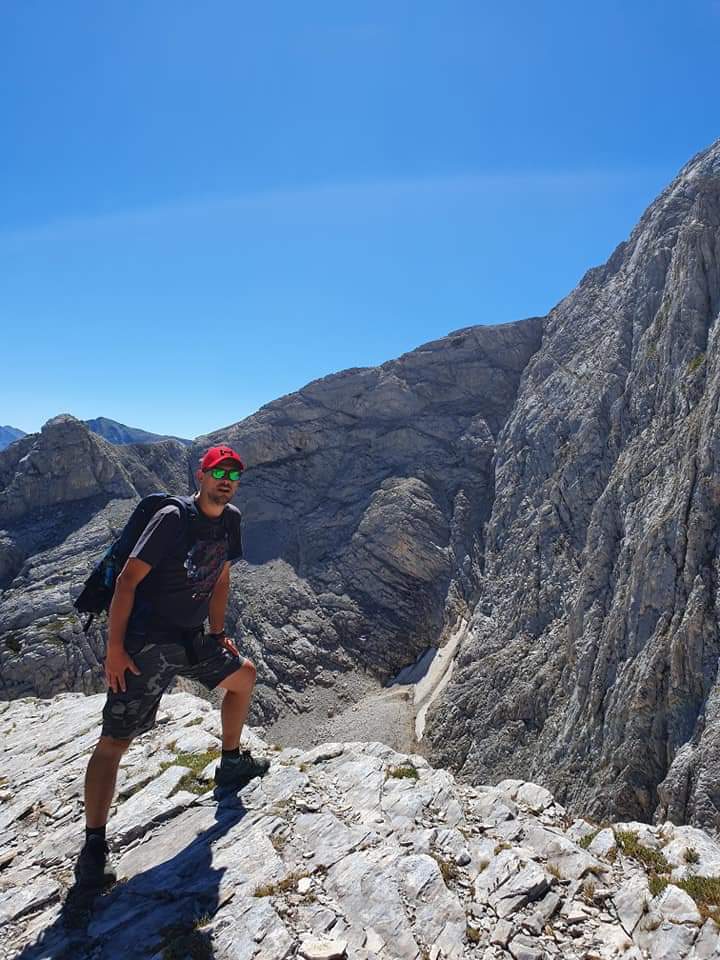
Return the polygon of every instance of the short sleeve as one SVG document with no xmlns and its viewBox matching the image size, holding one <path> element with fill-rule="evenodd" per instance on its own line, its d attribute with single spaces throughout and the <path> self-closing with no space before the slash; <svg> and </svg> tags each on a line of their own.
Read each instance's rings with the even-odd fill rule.
<svg viewBox="0 0 720 960">
<path fill-rule="evenodd" d="M 183 533 L 179 507 L 173 505 L 169 505 L 157 511 L 150 520 L 135 545 L 129 556 L 143 561 L 151 566 L 155 566 L 179 540 Z"/>
<path fill-rule="evenodd" d="M 242 543 L 241 515 L 237 508 L 232 507 L 225 508 L 229 510 L 228 537 L 228 561 L 233 562 L 243 558 Z"/>
</svg>

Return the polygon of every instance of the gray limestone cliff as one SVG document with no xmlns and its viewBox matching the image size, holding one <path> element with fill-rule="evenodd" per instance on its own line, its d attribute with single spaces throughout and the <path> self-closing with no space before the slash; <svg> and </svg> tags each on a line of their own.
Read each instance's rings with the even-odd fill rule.
<svg viewBox="0 0 720 960">
<path fill-rule="evenodd" d="M 542 346 L 527 366 L 513 411 L 501 432 L 494 461 L 495 496 L 487 530 L 481 587 L 471 624 L 443 702 L 429 720 L 435 757 L 476 780 L 509 774 L 538 779 L 576 809 L 643 819 L 659 816 L 720 830 L 720 722 L 718 718 L 718 610 L 720 471 L 720 323 L 720 147 L 719 143 L 690 161 L 603 268 L 591 270 L 545 320 Z"/>
</svg>

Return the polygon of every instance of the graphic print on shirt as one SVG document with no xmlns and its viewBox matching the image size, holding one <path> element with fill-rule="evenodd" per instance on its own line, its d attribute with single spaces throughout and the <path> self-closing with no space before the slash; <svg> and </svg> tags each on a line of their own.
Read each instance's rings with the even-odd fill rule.
<svg viewBox="0 0 720 960">
<path fill-rule="evenodd" d="M 194 587 L 193 599 L 206 599 L 211 593 L 227 559 L 226 539 L 218 540 L 203 540 L 197 541 L 188 553 L 184 564 L 188 579 Z"/>
</svg>

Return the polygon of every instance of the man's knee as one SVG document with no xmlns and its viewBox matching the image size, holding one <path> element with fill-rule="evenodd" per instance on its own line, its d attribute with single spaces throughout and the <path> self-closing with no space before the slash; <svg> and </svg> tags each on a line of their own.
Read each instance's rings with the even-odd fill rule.
<svg viewBox="0 0 720 960">
<path fill-rule="evenodd" d="M 253 662 L 245 658 L 241 667 L 219 684 L 222 687 L 231 692 L 242 691 L 253 688 L 256 680 L 257 673 L 256 668 Z"/>
<path fill-rule="evenodd" d="M 104 756 L 117 756 L 118 760 L 126 752 L 132 741 L 130 737 L 126 739 L 113 737 L 108 735 L 101 735 L 95 750 L 96 753 Z"/>
</svg>

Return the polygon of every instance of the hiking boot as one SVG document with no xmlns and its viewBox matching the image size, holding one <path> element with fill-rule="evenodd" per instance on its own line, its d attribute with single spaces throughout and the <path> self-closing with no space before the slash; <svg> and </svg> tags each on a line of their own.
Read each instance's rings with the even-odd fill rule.
<svg viewBox="0 0 720 960">
<path fill-rule="evenodd" d="M 101 837 L 91 836 L 87 840 L 79 855 L 75 865 L 75 876 L 78 886 L 90 889 L 103 889 L 116 881 L 116 873 L 108 858 L 109 849 L 107 843 Z"/>
<path fill-rule="evenodd" d="M 244 750 L 237 758 L 223 758 L 217 768 L 215 774 L 215 784 L 220 787 L 240 787 L 245 785 L 254 778 L 263 776 L 267 771 L 270 765 L 270 761 L 263 758 L 253 758 L 248 750 Z"/>
</svg>

